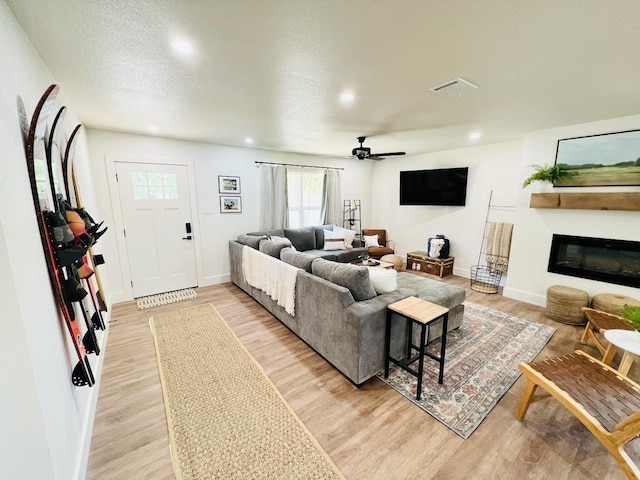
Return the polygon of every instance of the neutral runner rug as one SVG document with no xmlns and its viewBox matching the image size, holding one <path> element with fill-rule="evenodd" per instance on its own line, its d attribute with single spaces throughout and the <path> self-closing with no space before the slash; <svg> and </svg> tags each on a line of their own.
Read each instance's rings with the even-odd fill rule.
<svg viewBox="0 0 640 480">
<path fill-rule="evenodd" d="M 211 304 L 207 304 L 151 317 L 150 324 L 154 337 L 171 443 L 172 458 L 177 479 L 283 479 L 340 479 L 344 478 L 324 451 L 286 402 L 253 358 L 249 354 Z"/>
<path fill-rule="evenodd" d="M 550 326 L 534 322 L 470 302 L 465 302 L 464 318 L 460 327 L 447 335 L 444 376 L 443 385 L 438 384 L 438 363 L 430 358 L 425 358 L 421 401 L 416 401 L 417 378 L 392 364 L 388 380 L 380 373 L 378 377 L 435 418 L 464 438 L 468 438 L 521 374 L 517 367 L 519 363 L 532 361 L 549 340 L 556 329 Z M 440 340 L 428 345 L 428 350 L 435 355 L 440 355 Z"/>
<path fill-rule="evenodd" d="M 197 297 L 197 294 L 193 288 L 189 288 L 187 289 L 179 290 L 160 294 L 137 298 L 137 308 L 140 310 L 162 305 L 188 300 Z"/>
</svg>

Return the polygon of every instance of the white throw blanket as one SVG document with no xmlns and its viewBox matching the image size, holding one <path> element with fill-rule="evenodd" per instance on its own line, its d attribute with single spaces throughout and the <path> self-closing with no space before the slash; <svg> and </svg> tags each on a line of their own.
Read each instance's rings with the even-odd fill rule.
<svg viewBox="0 0 640 480">
<path fill-rule="evenodd" d="M 297 274 L 299 269 L 264 253 L 245 245 L 242 250 L 242 270 L 243 276 L 246 282 L 253 287 L 263 291 L 273 299 L 278 305 L 283 307 L 288 314 L 294 316 L 295 312 L 295 291 Z"/>
</svg>

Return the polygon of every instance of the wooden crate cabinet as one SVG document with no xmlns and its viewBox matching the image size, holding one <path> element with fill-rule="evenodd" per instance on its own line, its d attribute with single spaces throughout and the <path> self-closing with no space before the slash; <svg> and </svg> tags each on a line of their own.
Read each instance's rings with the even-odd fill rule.
<svg viewBox="0 0 640 480">
<path fill-rule="evenodd" d="M 415 270 L 439 276 L 441 278 L 453 274 L 454 257 L 443 258 L 439 259 L 429 257 L 426 251 L 416 251 L 407 253 L 407 270 Z"/>
</svg>

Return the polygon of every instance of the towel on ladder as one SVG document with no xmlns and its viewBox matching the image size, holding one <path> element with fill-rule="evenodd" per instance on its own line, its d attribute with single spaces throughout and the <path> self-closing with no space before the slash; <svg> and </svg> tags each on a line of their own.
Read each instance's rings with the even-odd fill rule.
<svg viewBox="0 0 640 480">
<path fill-rule="evenodd" d="M 488 267 L 499 270 L 503 273 L 507 272 L 513 224 L 509 223 L 504 223 L 488 222 L 487 227 L 485 258 Z"/>
<path fill-rule="evenodd" d="M 288 314 L 294 316 L 295 312 L 295 290 L 297 275 L 299 269 L 264 253 L 245 245 L 242 250 L 242 271 L 245 281 L 251 286 L 259 289 L 263 291 L 273 299 L 279 306 L 283 307 Z"/>
</svg>

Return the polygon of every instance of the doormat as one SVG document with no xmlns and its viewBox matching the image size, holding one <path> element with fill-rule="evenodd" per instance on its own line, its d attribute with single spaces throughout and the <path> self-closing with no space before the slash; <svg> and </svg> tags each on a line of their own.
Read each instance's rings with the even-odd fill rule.
<svg viewBox="0 0 640 480">
<path fill-rule="evenodd" d="M 197 294 L 193 288 L 186 289 L 159 294 L 137 298 L 137 308 L 140 310 L 182 301 L 192 299 L 197 297 Z"/>
<path fill-rule="evenodd" d="M 377 376 L 408 399 L 465 439 L 469 437 L 522 373 L 518 369 L 519 362 L 531 362 L 544 347 L 557 328 L 528 320 L 480 305 L 466 301 L 463 322 L 459 328 L 448 333 L 447 337 L 443 385 L 438 384 L 439 363 L 425 357 L 421 401 L 416 401 L 417 378 L 392 364 L 387 380 L 381 373 Z M 428 345 L 428 351 L 439 356 L 441 341 L 437 340 Z"/>
</svg>

